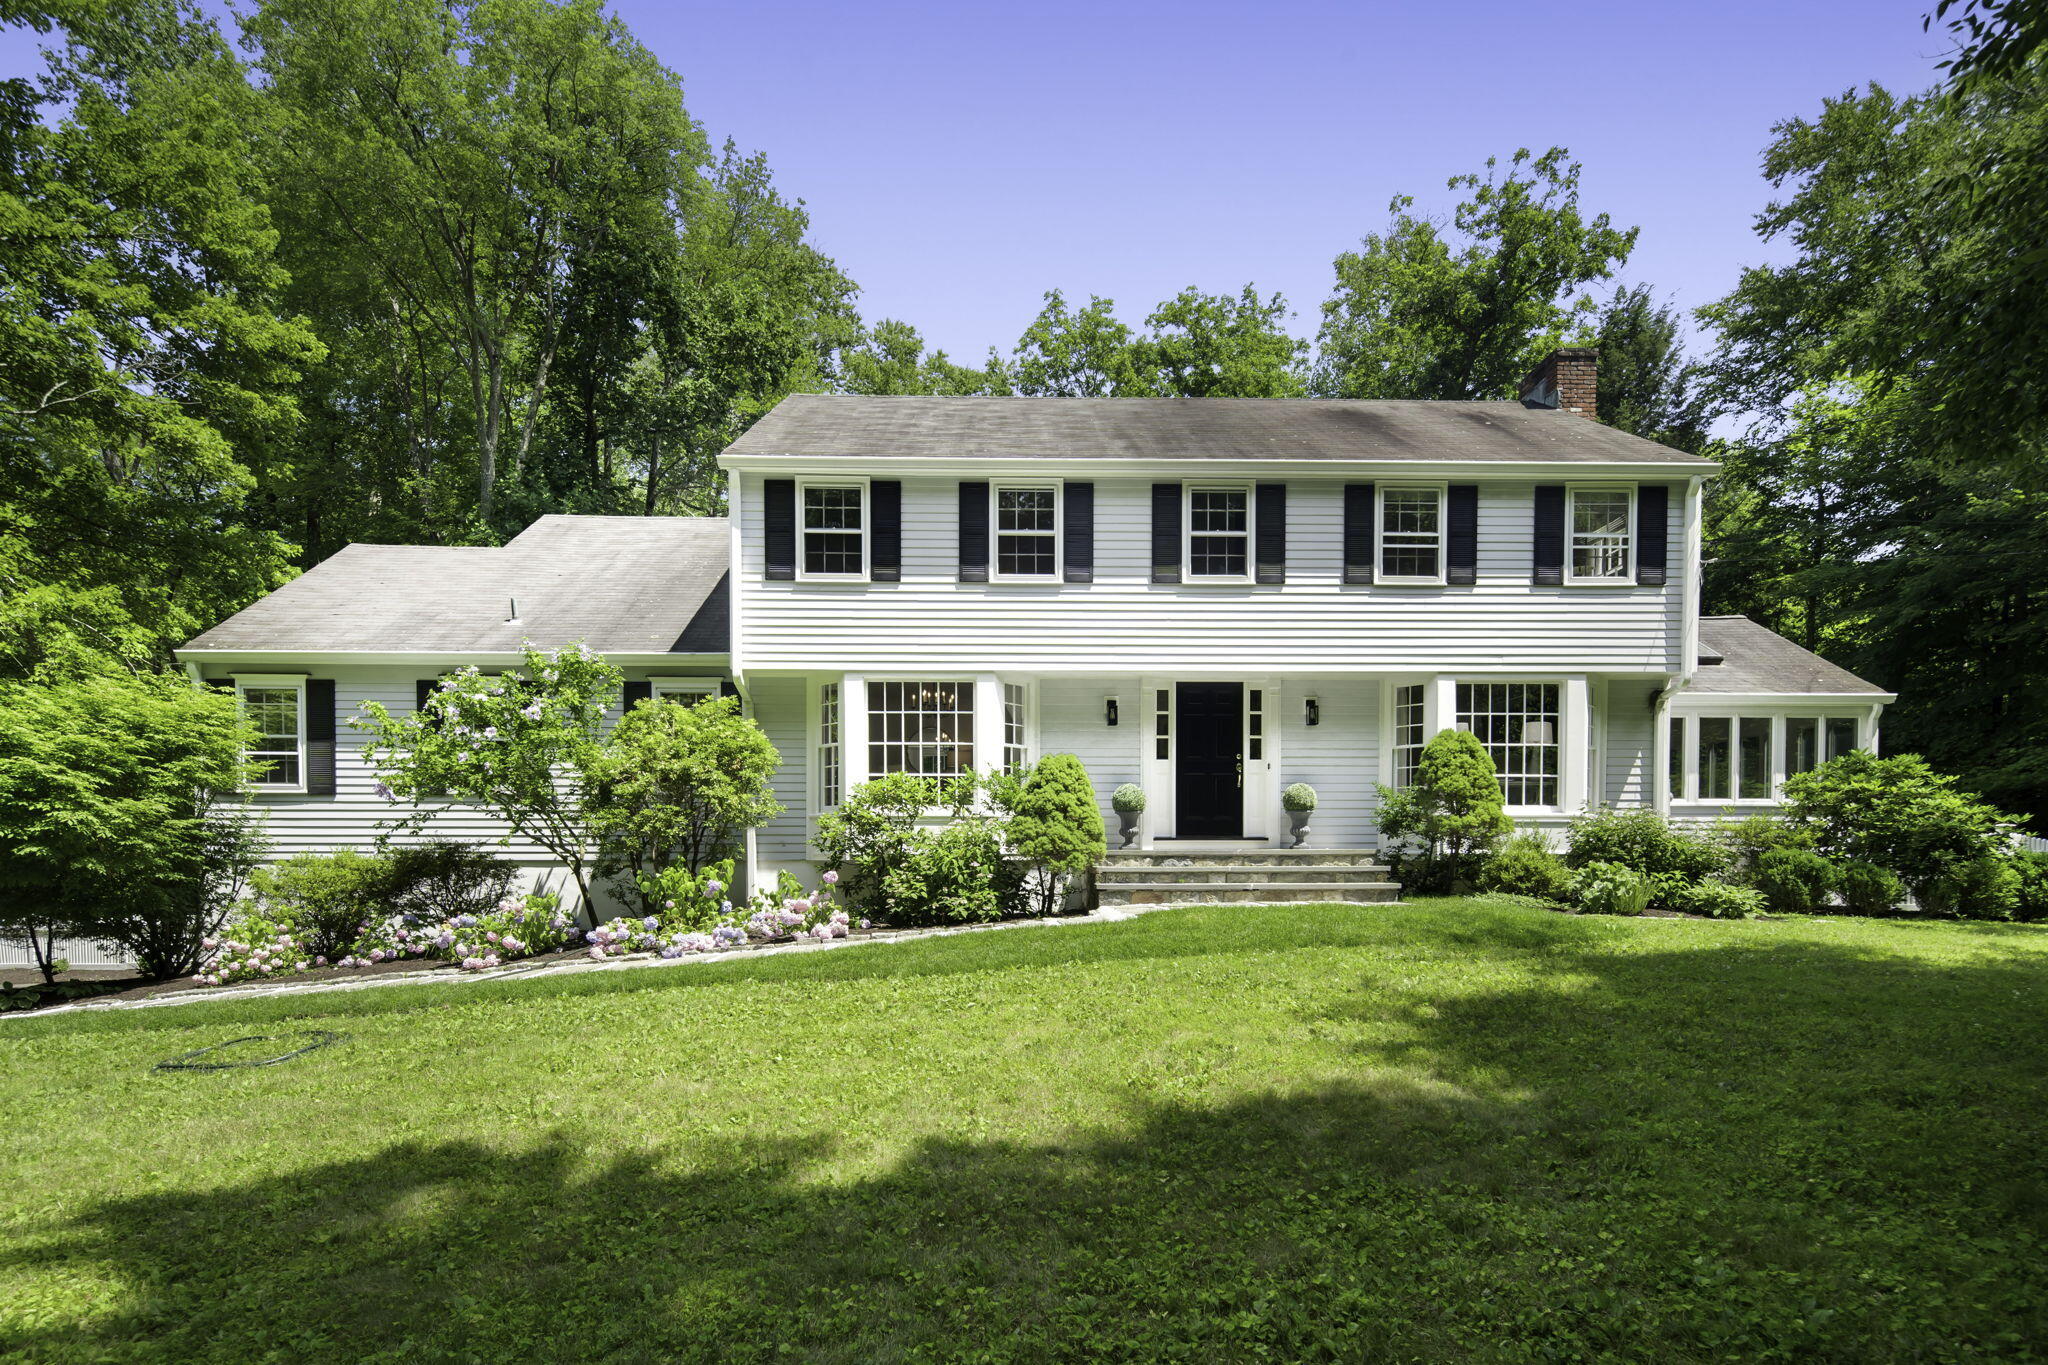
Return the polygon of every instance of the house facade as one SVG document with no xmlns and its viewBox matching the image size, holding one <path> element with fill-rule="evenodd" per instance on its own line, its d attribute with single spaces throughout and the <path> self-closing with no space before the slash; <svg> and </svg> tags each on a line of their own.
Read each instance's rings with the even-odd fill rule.
<svg viewBox="0 0 2048 1365">
<path fill-rule="evenodd" d="M 1548 828 L 1591 806 L 1648 807 L 1699 820 L 1775 801 L 1783 779 L 1847 748 L 1875 746 L 1885 693 L 1749 621 L 1699 617 L 1700 501 L 1716 465 L 1592 421 L 1594 356 L 1564 350 L 1536 371 L 1521 402 L 930 398 L 799 395 L 786 399 L 723 453 L 731 514 L 720 519 L 546 517 L 500 549 L 354 546 L 188 644 L 179 655 L 197 680 L 235 688 L 263 730 L 270 780 L 259 794 L 278 854 L 369 844 L 390 817 L 349 717 L 368 698 L 403 711 L 453 667 L 513 667 L 520 644 L 587 644 L 627 670 L 626 705 L 644 697 L 736 692 L 783 756 L 776 789 L 785 811 L 750 839 L 750 876 L 811 869 L 816 818 L 867 777 L 901 770 L 940 778 L 1070 752 L 1085 763 L 1105 812 L 1119 783 L 1148 793 L 1139 846 L 1153 851 L 1254 851 L 1283 843 L 1282 787 L 1302 781 L 1318 789 L 1317 845 L 1372 851 L 1379 785 L 1406 782 L 1426 738 L 1447 726 L 1471 730 L 1492 753 L 1516 821 Z M 495 840 L 500 832 L 474 811 L 449 804 L 421 836 Z M 509 854 L 541 870 L 544 854 L 514 845 Z"/>
</svg>

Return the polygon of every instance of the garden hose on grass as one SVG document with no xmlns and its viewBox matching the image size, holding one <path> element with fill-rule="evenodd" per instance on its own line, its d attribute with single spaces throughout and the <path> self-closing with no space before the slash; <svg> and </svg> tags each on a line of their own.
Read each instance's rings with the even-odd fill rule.
<svg viewBox="0 0 2048 1365">
<path fill-rule="evenodd" d="M 188 1052 L 156 1064 L 156 1070 L 177 1071 L 181 1070 L 206 1071 L 266 1066 L 281 1063 L 344 1040 L 347 1035 L 327 1030 L 303 1030 L 292 1034 L 248 1036 Z M 268 1041 L 274 1038 L 304 1037 L 311 1040 L 302 1046 L 275 1056 L 249 1060 L 203 1061 L 194 1060 L 240 1044 Z"/>
</svg>

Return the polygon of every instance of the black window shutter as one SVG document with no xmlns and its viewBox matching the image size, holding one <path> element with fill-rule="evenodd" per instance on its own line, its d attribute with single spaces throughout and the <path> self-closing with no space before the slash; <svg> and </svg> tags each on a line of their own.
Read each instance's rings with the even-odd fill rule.
<svg viewBox="0 0 2048 1365">
<path fill-rule="evenodd" d="M 901 483 L 897 481 L 875 481 L 870 484 L 872 539 L 870 550 L 870 579 L 876 582 L 896 582 L 901 580 Z"/>
<path fill-rule="evenodd" d="M 336 682 L 331 679 L 308 679 L 305 685 L 306 743 L 306 788 L 309 795 L 331 796 L 336 794 Z"/>
<path fill-rule="evenodd" d="M 415 710 L 422 713 L 426 713 L 428 699 L 437 688 L 439 680 L 434 678 L 416 680 L 415 701 Z"/>
<path fill-rule="evenodd" d="M 1259 583 L 1284 583 L 1286 578 L 1286 485 L 1282 483 L 1263 483 L 1256 486 L 1255 511 L 1255 581 Z"/>
<path fill-rule="evenodd" d="M 739 696 L 739 690 L 734 682 L 729 679 L 723 679 L 720 684 L 720 698 L 735 698 Z"/>
<path fill-rule="evenodd" d="M 1562 585 L 1565 547 L 1565 488 L 1560 485 L 1537 485 L 1534 492 L 1533 545 L 1533 582 L 1538 585 Z"/>
<path fill-rule="evenodd" d="M 985 481 L 962 481 L 959 486 L 958 582 L 989 582 L 989 484 Z"/>
<path fill-rule="evenodd" d="M 1448 502 L 1446 510 L 1446 583 L 1453 585 L 1471 585 L 1476 583 L 1477 557 L 1477 517 L 1478 487 L 1470 484 L 1453 484 L 1447 488 Z"/>
<path fill-rule="evenodd" d="M 1375 551 L 1375 485 L 1353 483 L 1344 486 L 1343 519 L 1343 582 L 1350 584 L 1367 584 L 1374 581 Z"/>
<path fill-rule="evenodd" d="M 1661 586 L 1667 583 L 1668 544 L 1669 486 L 1664 484 L 1641 484 L 1637 490 L 1637 559 L 1636 580 L 1639 584 Z"/>
<path fill-rule="evenodd" d="M 795 481 L 788 479 L 765 480 L 763 487 L 765 575 L 769 580 L 790 580 L 796 577 L 796 540 Z"/>
<path fill-rule="evenodd" d="M 1152 487 L 1152 582 L 1157 583 L 1181 583 L 1182 529 L 1182 489 L 1180 483 L 1155 483 Z"/>
<path fill-rule="evenodd" d="M 1063 577 L 1066 582 L 1089 582 L 1093 580 L 1094 558 L 1094 487 L 1092 483 L 1069 483 L 1063 486 Z"/>
<path fill-rule="evenodd" d="M 641 701 L 651 700 L 653 695 L 653 686 L 651 681 L 646 680 L 626 681 L 623 686 L 622 709 L 629 712 Z"/>
</svg>

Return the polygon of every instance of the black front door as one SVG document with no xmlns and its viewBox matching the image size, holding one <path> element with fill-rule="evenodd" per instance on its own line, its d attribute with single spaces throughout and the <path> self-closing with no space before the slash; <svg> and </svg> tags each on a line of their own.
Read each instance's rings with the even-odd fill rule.
<svg viewBox="0 0 2048 1365">
<path fill-rule="evenodd" d="M 1243 831 L 1242 769 L 1243 691 L 1242 683 L 1194 682 L 1178 684 L 1175 835 L 1181 838 L 1240 838 Z"/>
</svg>

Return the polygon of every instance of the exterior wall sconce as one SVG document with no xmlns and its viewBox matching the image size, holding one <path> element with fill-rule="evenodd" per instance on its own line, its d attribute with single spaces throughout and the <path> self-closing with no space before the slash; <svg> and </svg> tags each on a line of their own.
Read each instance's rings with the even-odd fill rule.
<svg viewBox="0 0 2048 1365">
<path fill-rule="evenodd" d="M 1117 699 L 1112 697 L 1105 700 L 1105 724 L 1110 727 L 1116 727 L 1119 723 L 1118 703 Z"/>
<path fill-rule="evenodd" d="M 1320 710 L 1319 701 L 1314 695 L 1305 699 L 1305 724 L 1309 727 L 1319 726 L 1320 721 Z"/>
</svg>

